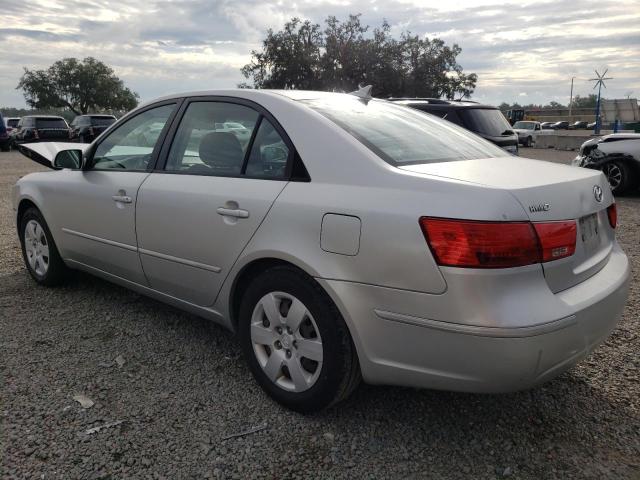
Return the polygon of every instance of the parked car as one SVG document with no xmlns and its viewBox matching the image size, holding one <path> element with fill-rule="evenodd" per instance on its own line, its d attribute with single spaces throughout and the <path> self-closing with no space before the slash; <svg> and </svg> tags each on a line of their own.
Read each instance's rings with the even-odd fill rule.
<svg viewBox="0 0 640 480">
<path fill-rule="evenodd" d="M 560 121 L 553 123 L 551 126 L 552 129 L 557 130 L 568 130 L 569 128 L 569 123 L 566 121 Z"/>
<path fill-rule="evenodd" d="M 518 154 L 518 137 L 502 113 L 498 108 L 469 101 L 457 101 L 427 98 L 391 98 L 389 101 L 435 115 L 467 129 L 513 154 Z"/>
<path fill-rule="evenodd" d="M 541 124 L 541 128 L 546 130 L 549 129 L 553 129 L 553 126 L 554 122 L 542 122 Z"/>
<path fill-rule="evenodd" d="M 5 117 L 4 120 L 7 131 L 11 136 L 12 131 L 17 128 L 17 126 L 20 120 L 20 117 Z"/>
<path fill-rule="evenodd" d="M 7 129 L 4 119 L 0 112 L 0 151 L 8 151 L 10 148 L 10 136 Z"/>
<path fill-rule="evenodd" d="M 612 134 L 587 140 L 580 148 L 578 156 L 572 161 L 573 165 L 600 170 L 604 172 L 614 195 L 622 195 L 640 187 L 640 134 Z"/>
<path fill-rule="evenodd" d="M 584 129 L 588 128 L 588 122 L 584 121 L 577 121 L 575 122 L 569 126 L 569 129 Z"/>
<path fill-rule="evenodd" d="M 536 142 L 538 135 L 546 135 L 550 133 L 550 130 L 543 130 L 540 123 L 536 121 L 518 121 L 513 126 L 513 130 L 518 136 L 518 142 L 526 147 L 530 147 Z"/>
<path fill-rule="evenodd" d="M 112 115 L 87 114 L 76 116 L 69 127 L 69 139 L 72 141 L 77 141 L 81 143 L 90 143 L 99 135 L 115 122 L 116 118 Z"/>
<path fill-rule="evenodd" d="M 16 128 L 15 134 L 13 137 L 15 144 L 28 143 L 44 141 L 68 140 L 68 135 L 69 127 L 64 117 L 54 116 L 34 115 L 36 116 L 25 116 L 21 118 Z"/>
<path fill-rule="evenodd" d="M 90 145 L 57 142 L 19 145 L 21 152 L 54 170 L 26 175 L 16 182 L 12 197 L 25 265 L 35 282 L 47 286 L 63 283 L 69 269 L 80 269 L 214 321 L 236 332 L 250 370 L 264 390 L 283 405 L 305 413 L 324 408 L 348 396 L 360 382 L 488 393 L 518 390 L 538 385 L 568 369 L 604 341 L 615 326 L 627 299 L 630 263 L 615 239 L 616 206 L 602 172 L 516 157 L 451 122 L 369 96 L 369 88 L 350 94 L 239 89 L 167 96 L 131 111 Z M 215 131 L 215 123 L 238 122 L 253 132 L 244 150 L 233 131 Z M 134 133 L 160 123 L 163 129 L 155 139 Z"/>
</svg>

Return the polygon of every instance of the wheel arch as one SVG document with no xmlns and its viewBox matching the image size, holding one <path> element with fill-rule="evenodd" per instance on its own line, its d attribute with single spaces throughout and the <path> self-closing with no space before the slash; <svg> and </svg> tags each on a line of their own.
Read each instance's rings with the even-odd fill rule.
<svg viewBox="0 0 640 480">
<path fill-rule="evenodd" d="M 262 257 L 253 259 L 241 267 L 235 276 L 231 285 L 228 304 L 229 314 L 229 319 L 233 330 L 237 332 L 238 316 L 239 307 L 244 292 L 249 285 L 252 278 L 269 269 L 278 266 L 287 266 L 301 271 L 310 277 L 312 277 L 309 272 L 292 262 L 278 257 Z"/>
<path fill-rule="evenodd" d="M 32 207 L 35 208 L 42 213 L 41 209 L 38 206 L 31 198 L 25 197 L 20 200 L 18 206 L 16 216 L 16 228 L 19 233 L 22 218 L 27 210 Z"/>
</svg>

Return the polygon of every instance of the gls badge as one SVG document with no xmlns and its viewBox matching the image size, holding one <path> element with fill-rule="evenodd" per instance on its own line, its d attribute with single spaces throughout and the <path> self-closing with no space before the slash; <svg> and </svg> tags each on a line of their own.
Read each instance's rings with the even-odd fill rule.
<svg viewBox="0 0 640 480">
<path fill-rule="evenodd" d="M 531 213 L 541 212 L 545 212 L 550 210 L 550 204 L 546 203 L 542 204 L 543 203 L 535 205 L 531 205 L 530 204 L 529 209 Z"/>
</svg>

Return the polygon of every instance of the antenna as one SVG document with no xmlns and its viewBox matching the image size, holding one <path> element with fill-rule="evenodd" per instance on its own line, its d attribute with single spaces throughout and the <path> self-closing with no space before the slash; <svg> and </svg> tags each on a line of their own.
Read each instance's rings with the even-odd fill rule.
<svg viewBox="0 0 640 480">
<path fill-rule="evenodd" d="M 357 90 L 350 92 L 350 94 L 356 96 L 361 99 L 368 101 L 372 99 L 373 98 L 371 94 L 373 86 L 372 85 L 368 85 L 363 87 L 362 87 Z"/>
<path fill-rule="evenodd" d="M 598 93 L 597 100 L 595 116 L 596 114 L 596 120 L 594 130 L 594 134 L 598 135 L 600 132 L 601 121 L 600 116 L 601 92 L 602 87 L 606 88 L 606 83 L 605 85 L 604 80 L 612 80 L 612 77 L 605 77 L 609 69 L 605 69 L 605 71 L 601 74 L 595 69 L 596 77 L 588 80 L 595 82 L 593 89 L 598 88 Z"/>
</svg>

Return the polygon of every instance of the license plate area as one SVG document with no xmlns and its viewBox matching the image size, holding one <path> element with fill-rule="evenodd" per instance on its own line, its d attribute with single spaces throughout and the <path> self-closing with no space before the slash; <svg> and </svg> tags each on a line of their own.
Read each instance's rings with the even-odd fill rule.
<svg viewBox="0 0 640 480">
<path fill-rule="evenodd" d="M 586 250 L 589 251 L 596 249 L 599 243 L 599 231 L 598 218 L 596 213 L 579 218 L 579 230 L 583 244 Z"/>
</svg>

